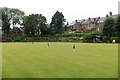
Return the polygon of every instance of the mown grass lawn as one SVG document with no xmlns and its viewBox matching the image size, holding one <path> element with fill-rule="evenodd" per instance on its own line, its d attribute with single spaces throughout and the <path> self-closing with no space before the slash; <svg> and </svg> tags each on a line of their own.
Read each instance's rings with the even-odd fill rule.
<svg viewBox="0 0 120 80">
<path fill-rule="evenodd" d="M 2 46 L 2 68 L 3 66 L 2 73 L 2 77 L 5 78 L 117 78 L 118 76 L 118 45 L 116 44 L 92 44 L 72 43 L 50 43 L 50 47 L 47 47 L 47 43 L 38 43 L 40 42 L 32 44 L 33 43 L 3 43 Z M 73 53 L 72 48 L 72 44 L 76 44 L 76 49 Z"/>
</svg>

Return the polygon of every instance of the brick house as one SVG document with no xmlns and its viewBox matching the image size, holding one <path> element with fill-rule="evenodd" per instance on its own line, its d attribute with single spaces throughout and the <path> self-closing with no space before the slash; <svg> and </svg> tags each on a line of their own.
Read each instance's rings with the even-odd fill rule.
<svg viewBox="0 0 120 80">
<path fill-rule="evenodd" d="M 79 22 L 77 19 L 73 25 L 73 30 L 74 28 L 76 33 L 80 33 L 86 30 L 90 30 L 97 27 L 97 23 L 100 18 L 101 17 L 96 18 L 91 18 L 79 20 Z"/>
<path fill-rule="evenodd" d="M 11 29 L 9 34 L 8 37 L 10 37 L 21 36 L 22 34 L 22 30 L 21 29 L 17 27 L 13 27 L 13 29 Z"/>
<path fill-rule="evenodd" d="M 96 17 L 96 18 L 81 19 L 81 20 L 76 20 L 72 22 L 72 24 L 70 26 L 73 26 L 73 28 L 72 29 L 74 29 L 76 33 L 82 33 L 83 31 L 85 31 L 85 30 L 91 30 L 91 29 L 96 28 L 96 31 L 98 31 L 98 32 L 102 32 L 102 29 L 103 29 L 103 24 L 105 21 L 106 20 L 106 17 L 109 17 L 109 16 L 113 18 L 116 18 L 117 17 L 117 15 L 112 15 L 112 12 L 109 13 L 109 15 L 107 14 L 106 17 Z M 69 29 L 71 29 L 70 27 Z M 70 31 L 70 30 L 69 30 Z M 71 31 L 72 31 L 72 30 Z"/>
</svg>

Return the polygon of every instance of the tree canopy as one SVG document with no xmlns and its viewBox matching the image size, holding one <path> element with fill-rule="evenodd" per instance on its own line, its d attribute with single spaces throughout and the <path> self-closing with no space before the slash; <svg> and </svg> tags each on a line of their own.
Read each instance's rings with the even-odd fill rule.
<svg viewBox="0 0 120 80">
<path fill-rule="evenodd" d="M 10 25 L 12 24 L 14 26 L 17 24 L 21 25 L 23 21 L 23 18 L 25 13 L 22 11 L 18 9 L 14 8 L 0 7 L 0 11 L 1 15 L 2 15 L 0 19 L 2 22 L 2 29 L 4 32 L 4 34 L 8 35 L 8 34 L 10 30 Z"/>
<path fill-rule="evenodd" d="M 46 23 L 46 19 L 43 15 L 42 17 L 42 14 L 32 14 L 28 16 L 25 16 L 23 26 L 24 26 L 24 30 L 25 34 L 30 35 L 37 35 L 44 34 L 45 31 L 47 27 Z"/>
<path fill-rule="evenodd" d="M 115 36 L 115 20 L 111 17 L 107 17 L 107 18 L 104 23 L 103 26 L 103 32 L 102 30 L 103 36 L 107 36 L 110 37 Z"/>
<path fill-rule="evenodd" d="M 118 18 L 116 20 L 116 28 L 115 26 L 116 30 L 116 34 L 119 38 L 120 36 L 120 15 L 118 15 Z"/>
<path fill-rule="evenodd" d="M 52 33 L 56 34 L 57 33 L 61 33 L 65 30 L 63 29 L 64 27 L 63 26 L 65 21 L 64 17 L 62 13 L 63 12 L 55 11 L 57 12 L 53 15 L 50 25 Z"/>
</svg>

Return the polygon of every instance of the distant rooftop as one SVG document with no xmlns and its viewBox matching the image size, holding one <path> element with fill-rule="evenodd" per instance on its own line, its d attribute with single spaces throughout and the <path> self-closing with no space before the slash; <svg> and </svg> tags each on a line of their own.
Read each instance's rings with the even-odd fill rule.
<svg viewBox="0 0 120 80">
<path fill-rule="evenodd" d="M 105 21 L 106 17 L 100 17 L 100 20 L 99 18 L 98 23 L 103 23 Z M 80 22 L 79 23 L 83 21 L 84 20 L 86 21 L 83 23 L 86 23 L 90 20 L 86 19 L 81 19 L 76 21 Z M 114 14 L 116 15 L 112 15 L 112 18 L 117 18 L 118 14 Z M 74 25 L 75 23 L 75 21 L 74 21 L 69 25 Z M 92 21 L 94 18 L 91 18 Z M 97 18 L 99 17 L 94 17 Z"/>
</svg>

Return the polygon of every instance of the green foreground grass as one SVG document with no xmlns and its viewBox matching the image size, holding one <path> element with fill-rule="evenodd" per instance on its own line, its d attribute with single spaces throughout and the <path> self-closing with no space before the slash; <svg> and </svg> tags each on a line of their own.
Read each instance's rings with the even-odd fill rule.
<svg viewBox="0 0 120 80">
<path fill-rule="evenodd" d="M 118 76 L 118 45 L 116 44 L 92 44 L 72 43 L 50 43 L 51 45 L 48 49 L 47 47 L 47 43 L 33 43 L 35 44 L 29 43 L 3 43 L 2 46 L 2 68 L 3 66 L 2 73 L 2 77 L 5 78 L 117 78 Z M 76 44 L 76 49 L 73 53 L 72 48 L 72 44 Z"/>
</svg>

